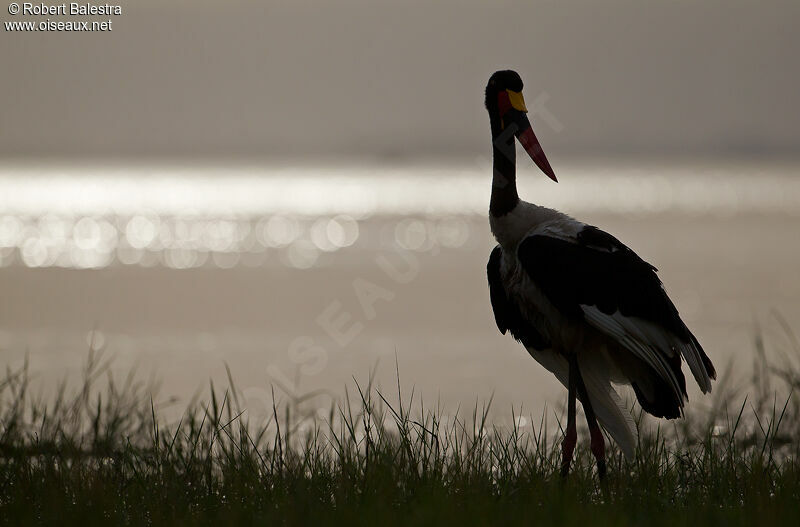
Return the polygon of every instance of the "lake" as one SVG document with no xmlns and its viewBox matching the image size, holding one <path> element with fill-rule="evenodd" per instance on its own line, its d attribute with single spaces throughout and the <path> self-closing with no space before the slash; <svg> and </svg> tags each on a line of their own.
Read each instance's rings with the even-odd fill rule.
<svg viewBox="0 0 800 527">
<path fill-rule="evenodd" d="M 47 394 L 66 376 L 77 381 L 90 348 L 102 351 L 118 375 L 136 367 L 143 378 L 160 379 L 159 402 L 177 407 L 207 389 L 209 379 L 226 384 L 226 363 L 253 413 L 268 412 L 272 385 L 283 399 L 313 394 L 304 405 L 322 410 L 349 385 L 372 378 L 384 391 L 396 391 L 396 363 L 404 391 L 429 405 L 439 404 L 450 412 L 492 399 L 495 412 L 508 417 L 512 406 L 536 417 L 546 405 L 561 406 L 567 392 L 510 338 L 497 332 L 489 302 L 484 268 L 493 244 L 487 221 L 490 162 L 477 157 L 466 161 L 283 163 L 209 163 L 1 164 L 0 174 L 0 366 L 20 366 L 27 355 L 36 390 Z M 757 334 L 763 334 L 769 357 L 777 362 L 795 346 L 785 328 L 800 328 L 800 163 L 757 161 L 570 160 L 557 169 L 559 185 L 527 168 L 518 174 L 522 199 L 553 207 L 611 232 L 655 266 L 682 315 L 720 371 L 730 362 L 742 378 L 751 371 Z M 690 390 L 690 406 L 703 407 L 697 391 Z"/>
</svg>

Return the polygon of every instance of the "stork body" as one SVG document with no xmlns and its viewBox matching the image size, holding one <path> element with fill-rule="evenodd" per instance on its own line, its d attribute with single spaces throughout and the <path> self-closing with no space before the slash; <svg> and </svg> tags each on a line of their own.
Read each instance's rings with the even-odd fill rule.
<svg viewBox="0 0 800 527">
<path fill-rule="evenodd" d="M 526 347 L 527 351 L 568 388 L 568 421 L 563 447 L 562 474 L 568 473 L 576 441 L 575 420 L 577 398 L 582 402 L 591 435 L 591 449 L 597 459 L 600 478 L 605 474 L 604 442 L 598 420 L 630 458 L 636 446 L 636 427 L 612 384 L 631 384 L 642 408 L 656 417 L 679 418 L 687 397 L 685 379 L 680 367 L 684 359 L 703 392 L 709 392 L 716 370 L 698 342 L 680 318 L 656 274 L 656 269 L 611 235 L 554 210 L 520 200 L 516 188 L 515 135 L 539 167 L 553 180 L 557 180 L 529 124 L 521 93 L 522 81 L 514 71 L 499 71 L 492 76 L 486 90 L 486 104 L 492 127 L 494 169 L 489 223 L 498 244 L 492 252 L 487 267 L 491 301 L 497 326 L 504 335 L 507 331 Z"/>
</svg>

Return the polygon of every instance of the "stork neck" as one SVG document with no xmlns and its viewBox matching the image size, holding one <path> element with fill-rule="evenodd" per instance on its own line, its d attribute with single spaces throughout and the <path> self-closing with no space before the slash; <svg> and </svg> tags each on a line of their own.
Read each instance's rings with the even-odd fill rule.
<svg viewBox="0 0 800 527">
<path fill-rule="evenodd" d="M 520 201 L 516 185 L 516 168 L 514 134 L 507 130 L 503 130 L 499 117 L 493 115 L 491 120 L 493 151 L 493 176 L 490 206 L 490 215 L 497 217 L 504 216 L 514 209 Z"/>
</svg>

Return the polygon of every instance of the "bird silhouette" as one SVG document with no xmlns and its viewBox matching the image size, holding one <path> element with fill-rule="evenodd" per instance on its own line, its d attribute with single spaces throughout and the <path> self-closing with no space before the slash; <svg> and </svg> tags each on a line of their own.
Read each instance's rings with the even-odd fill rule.
<svg viewBox="0 0 800 527">
<path fill-rule="evenodd" d="M 491 302 L 497 326 L 504 335 L 507 331 L 526 348 L 530 355 L 556 376 L 568 390 L 568 411 L 566 431 L 562 446 L 561 474 L 567 476 L 576 444 L 576 399 L 582 403 L 591 438 L 591 450 L 596 459 L 600 479 L 606 474 L 605 444 L 598 420 L 629 458 L 634 455 L 637 433 L 632 416 L 611 384 L 630 384 L 641 407 L 652 416 L 670 419 L 681 417 L 687 396 L 686 383 L 681 367 L 684 359 L 703 393 L 710 392 L 716 375 L 714 366 L 693 334 L 685 325 L 652 266 L 612 235 L 554 210 L 520 200 L 516 184 L 515 137 L 536 164 L 552 181 L 558 181 L 532 129 L 522 93 L 524 83 L 516 72 L 509 70 L 493 73 L 485 90 L 485 105 L 490 117 L 493 152 L 493 176 L 489 213 L 491 230 L 498 243 L 490 255 L 487 270 Z"/>
</svg>

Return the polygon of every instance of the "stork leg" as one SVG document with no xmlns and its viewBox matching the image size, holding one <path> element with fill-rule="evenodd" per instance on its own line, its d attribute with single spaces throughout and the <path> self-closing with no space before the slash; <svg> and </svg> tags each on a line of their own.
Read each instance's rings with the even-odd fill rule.
<svg viewBox="0 0 800 527">
<path fill-rule="evenodd" d="M 579 370 L 577 356 L 573 354 L 574 360 L 570 365 L 570 373 L 575 368 L 577 379 L 577 388 L 582 404 L 589 429 L 591 440 L 590 447 L 593 454 L 596 459 L 598 468 L 598 476 L 600 480 L 604 480 L 606 473 L 605 444 L 602 432 L 599 426 L 589 398 L 588 392 Z"/>
<path fill-rule="evenodd" d="M 577 357 L 573 354 L 569 357 L 568 392 L 568 407 L 567 426 L 565 436 L 562 445 L 562 453 L 561 476 L 566 477 L 569 471 L 570 465 L 572 461 L 577 440 L 576 423 L 576 400 L 577 390 L 580 378 L 577 366 Z"/>
</svg>

